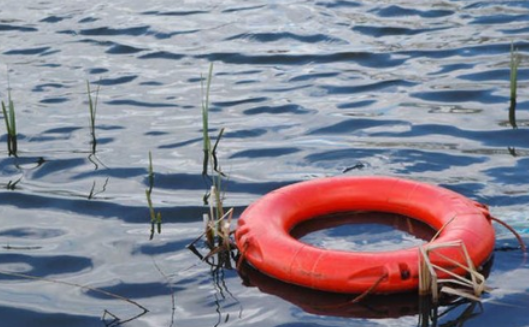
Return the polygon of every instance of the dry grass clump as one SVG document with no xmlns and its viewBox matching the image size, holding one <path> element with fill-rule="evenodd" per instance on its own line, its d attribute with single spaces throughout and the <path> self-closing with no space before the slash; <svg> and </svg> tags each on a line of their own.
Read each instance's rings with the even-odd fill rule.
<svg viewBox="0 0 529 327">
<path fill-rule="evenodd" d="M 433 303 L 438 303 L 439 299 L 440 293 L 459 296 L 474 301 L 480 301 L 481 295 L 490 289 L 485 284 L 485 278 L 474 266 L 464 243 L 460 241 L 451 242 L 436 244 L 428 244 L 419 248 L 420 258 L 419 262 L 420 266 L 419 273 L 419 295 L 427 295 L 431 294 Z M 430 257 L 433 253 L 438 257 L 451 264 L 452 266 L 460 268 L 466 271 L 468 277 L 463 277 L 455 273 L 450 270 L 435 264 L 431 261 Z M 442 254 L 439 250 L 448 248 L 457 248 L 465 259 L 465 265 L 459 262 Z M 450 276 L 450 278 L 439 279 L 437 275 L 438 271 Z"/>
</svg>

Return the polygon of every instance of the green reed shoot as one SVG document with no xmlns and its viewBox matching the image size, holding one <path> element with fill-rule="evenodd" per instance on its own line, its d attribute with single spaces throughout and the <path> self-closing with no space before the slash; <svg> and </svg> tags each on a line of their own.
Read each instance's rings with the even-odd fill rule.
<svg viewBox="0 0 529 327">
<path fill-rule="evenodd" d="M 227 176 L 221 171 L 219 162 L 216 154 L 219 143 L 224 133 L 225 128 L 221 128 L 214 144 L 213 145 L 209 133 L 209 98 L 213 73 L 213 63 L 210 65 L 204 93 L 204 81 L 202 78 L 202 112 L 203 146 L 203 151 L 204 155 L 203 162 L 203 168 L 202 175 L 206 178 L 210 178 L 212 185 L 210 192 L 206 193 L 203 201 L 208 205 L 208 198 L 212 196 L 215 205 L 210 208 L 216 209 L 210 213 L 210 219 L 217 223 L 226 213 L 223 207 L 221 189 L 222 191 L 222 180 Z M 212 242 L 213 232 L 210 228 L 206 235 L 208 242 Z M 208 170 L 210 170 L 212 176 L 208 176 Z M 218 226 L 217 227 L 217 232 L 221 232 Z M 210 226 L 208 223 L 206 226 Z"/>
<path fill-rule="evenodd" d="M 203 168 L 202 175 L 207 175 L 208 165 L 212 148 L 211 145 L 211 141 L 209 135 L 209 97 L 212 77 L 213 69 L 213 64 L 210 64 L 206 85 L 206 92 L 204 96 L 204 91 L 203 78 L 202 81 L 202 88 L 201 86 L 202 94 L 202 116 L 203 138 L 203 150 L 204 154 L 203 161 Z"/>
<path fill-rule="evenodd" d="M 520 62 L 520 57 L 518 53 L 514 48 L 514 44 L 511 44 L 510 71 L 510 98 L 509 117 L 509 121 L 512 127 L 515 129 L 517 128 L 516 117 L 517 89 L 518 69 Z"/>
<path fill-rule="evenodd" d="M 154 187 L 154 171 L 152 161 L 152 154 L 149 150 L 149 160 L 148 177 L 148 181 L 149 187 L 145 190 L 148 205 L 150 214 L 151 221 L 150 240 L 152 240 L 155 233 L 155 229 L 160 235 L 161 231 L 162 217 L 160 212 L 156 213 L 153 205 L 151 197 L 152 191 Z"/>
<path fill-rule="evenodd" d="M 202 175 L 207 182 L 212 184 L 203 199 L 205 204 L 209 206 L 209 213 L 204 214 L 203 218 L 205 227 L 205 232 L 187 247 L 200 258 L 217 268 L 232 268 L 230 258 L 231 250 L 236 249 L 235 245 L 230 238 L 231 233 L 231 224 L 233 213 L 233 209 L 225 211 L 223 203 L 223 180 L 228 177 L 222 172 L 216 153 L 219 143 L 224 133 L 224 127 L 220 130 L 213 145 L 209 132 L 209 97 L 213 72 L 213 64 L 210 64 L 208 75 L 205 87 L 202 79 L 202 112 L 203 146 L 203 166 Z M 195 248 L 195 243 L 200 240 L 204 235 L 210 252 L 204 256 Z M 208 201 L 210 197 L 213 201 Z M 213 263 L 209 261 L 213 259 Z"/>
<path fill-rule="evenodd" d="M 95 99 L 92 98 L 90 83 L 88 80 L 86 83 L 87 89 L 88 99 L 90 118 L 89 124 L 91 137 L 92 153 L 96 152 L 97 141 L 96 137 L 95 128 L 97 109 L 98 99 L 100 88 L 100 86 L 97 87 L 96 92 Z"/>
<path fill-rule="evenodd" d="M 205 93 L 204 95 L 204 82 L 202 79 L 202 113 L 203 147 L 203 166 L 202 175 L 205 177 L 209 177 L 208 173 L 208 169 L 211 168 L 212 177 L 211 178 L 214 185 L 220 190 L 220 184 L 222 177 L 226 177 L 224 173 L 220 169 L 220 165 L 216 153 L 220 141 L 224 133 L 224 127 L 220 130 L 218 135 L 214 144 L 212 146 L 211 138 L 209 134 L 209 99 L 213 69 L 213 64 L 210 64 L 208 75 L 206 82 Z M 207 195 L 205 198 L 205 202 L 207 205 Z"/>
<path fill-rule="evenodd" d="M 2 110 L 6 127 L 7 133 L 7 138 L 8 156 L 14 155 L 16 158 L 18 149 L 17 143 L 17 139 L 16 120 L 14 103 L 12 99 L 10 90 L 8 90 L 8 102 L 7 107 L 4 101 L 1 102 Z"/>
</svg>

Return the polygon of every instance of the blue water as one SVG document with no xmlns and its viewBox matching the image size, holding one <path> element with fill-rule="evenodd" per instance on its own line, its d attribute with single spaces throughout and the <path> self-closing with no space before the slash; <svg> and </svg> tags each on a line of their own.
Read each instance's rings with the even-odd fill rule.
<svg viewBox="0 0 529 327">
<path fill-rule="evenodd" d="M 307 244 L 326 249 L 361 252 L 382 252 L 417 247 L 432 239 L 437 232 L 427 225 L 417 220 L 398 215 L 376 212 L 349 212 L 347 213 L 338 213 L 312 219 L 298 225 L 290 232 L 292 236 Z"/>
<path fill-rule="evenodd" d="M 211 133 L 227 128 L 217 151 L 224 171 L 229 175 L 225 206 L 234 207 L 237 215 L 260 196 L 283 185 L 324 176 L 391 175 L 442 185 L 491 206 L 493 214 L 511 224 L 528 242 L 529 166 L 529 104 L 527 56 L 529 49 L 529 1 L 370 1 L 365 0 L 277 1 L 123 1 L 18 1 L 3 6 L 0 12 L 1 62 L 0 96 L 5 102 L 9 86 L 17 109 L 19 158 L 8 157 L 5 130 L 0 131 L 0 220 L 0 315 L 5 326 L 101 326 L 105 310 L 125 321 L 142 312 L 136 305 L 93 291 L 93 287 L 126 297 L 150 310 L 128 326 L 268 326 L 295 327 L 350 326 L 417 326 L 417 314 L 380 319 L 311 314 L 292 302 L 245 285 L 234 270 L 217 274 L 184 247 L 202 233 L 203 195 L 208 186 L 202 178 L 201 75 L 206 75 L 210 62 L 214 62 L 210 122 Z M 465 322 L 465 326 L 527 326 L 529 299 L 528 265 L 519 251 L 497 251 L 488 284 L 494 289 L 484 298 L 483 313 Z M 164 218 L 163 232 L 149 241 L 150 220 L 145 196 L 149 150 L 153 155 L 156 177 L 152 199 Z M 513 43 L 521 57 L 517 110 L 518 129 L 513 129 L 508 121 L 510 48 Z M 98 139 L 96 156 L 91 153 L 86 80 L 99 90 L 96 134 Z M 518 245 L 504 228 L 498 228 L 497 248 L 508 249 Z M 440 319 L 440 325 L 455 320 L 462 308 Z M 47 278 L 35 281 L 12 273 Z M 108 313 L 104 320 L 112 326 Z"/>
</svg>

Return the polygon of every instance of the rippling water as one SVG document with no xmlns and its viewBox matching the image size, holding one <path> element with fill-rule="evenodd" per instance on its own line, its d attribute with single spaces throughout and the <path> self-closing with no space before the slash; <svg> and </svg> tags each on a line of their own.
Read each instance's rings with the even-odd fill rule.
<svg viewBox="0 0 529 327">
<path fill-rule="evenodd" d="M 264 193 L 287 184 L 320 176 L 353 175 L 393 175 L 439 184 L 490 205 L 493 213 L 514 226 L 528 241 L 529 167 L 529 105 L 527 55 L 529 48 L 529 1 L 488 0 L 484 1 L 368 1 L 364 0 L 280 1 L 53 1 L 18 0 L 0 10 L 1 61 L 0 96 L 5 100 L 9 82 L 17 111 L 20 153 L 17 159 L 7 156 L 7 148 L 0 154 L 0 184 L 6 187 L 19 179 L 14 190 L 1 190 L 0 270 L 42 277 L 62 283 L 1 275 L 0 312 L 5 326 L 99 326 L 104 309 L 124 320 L 142 312 L 129 303 L 63 283 L 86 285 L 124 296 L 148 308 L 151 312 L 129 323 L 133 326 L 170 326 L 174 316 L 174 326 L 416 326 L 417 315 L 379 319 L 312 314 L 289 302 L 244 285 L 234 271 L 212 276 L 210 269 L 184 247 L 202 233 L 203 195 L 200 103 L 201 95 L 200 77 L 213 61 L 211 129 L 228 129 L 219 147 L 219 157 L 230 178 L 226 204 L 239 212 Z M 489 282 L 494 289 L 484 300 L 484 313 L 466 322 L 465 326 L 527 326 L 529 298 L 528 266 L 520 253 L 497 251 Z M 164 217 L 163 233 L 149 242 L 149 219 L 145 194 L 149 150 L 153 152 L 156 177 L 153 201 Z M 508 123 L 510 46 L 513 42 L 523 60 L 519 69 L 518 129 L 512 129 Z M 86 80 L 100 87 L 97 120 L 98 155 L 90 157 Z M 498 228 L 498 248 L 518 245 L 510 234 Z M 456 311 L 441 319 L 446 324 L 460 313 Z"/>
</svg>

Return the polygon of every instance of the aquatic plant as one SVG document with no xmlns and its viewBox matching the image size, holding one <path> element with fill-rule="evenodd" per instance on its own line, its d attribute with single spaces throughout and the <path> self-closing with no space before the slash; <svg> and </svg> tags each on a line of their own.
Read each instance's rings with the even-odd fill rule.
<svg viewBox="0 0 529 327">
<path fill-rule="evenodd" d="M 6 186 L 7 189 L 10 190 L 15 190 L 17 185 L 22 179 L 22 177 L 19 177 L 16 181 L 10 180 Z"/>
<path fill-rule="evenodd" d="M 17 156 L 18 147 L 17 143 L 17 139 L 16 120 L 14 103 L 12 99 L 10 89 L 8 89 L 8 100 L 7 107 L 4 101 L 1 102 L 2 110 L 6 127 L 7 133 L 7 138 L 8 156 Z"/>
<path fill-rule="evenodd" d="M 204 92 L 204 77 L 201 78 L 202 88 L 201 86 L 202 97 L 201 95 L 202 101 L 201 107 L 202 117 L 203 145 L 203 166 L 202 175 L 207 178 L 208 174 L 208 168 L 211 162 L 211 169 L 214 174 L 221 177 L 226 177 L 224 173 L 220 169 L 219 163 L 216 155 L 216 151 L 225 129 L 222 127 L 213 146 L 209 134 L 209 97 L 212 77 L 213 69 L 213 64 L 210 64 L 208 75 L 206 82 L 205 95 Z"/>
<path fill-rule="evenodd" d="M 208 163 L 210 158 L 211 148 L 211 141 L 209 135 L 209 97 L 212 77 L 213 69 L 212 63 L 209 68 L 209 71 L 207 79 L 206 93 L 204 97 L 204 83 L 202 75 L 201 78 L 201 102 L 202 121 L 203 141 L 203 169 L 202 174 L 203 176 L 207 175 Z"/>
<path fill-rule="evenodd" d="M 226 211 L 223 202 L 224 197 L 223 184 L 227 176 L 222 172 L 217 155 L 217 149 L 225 129 L 221 127 L 214 144 L 209 134 L 209 99 L 213 70 L 213 64 L 211 64 L 209 69 L 205 87 L 204 86 L 204 78 L 202 78 L 202 104 L 201 108 L 202 118 L 203 144 L 203 165 L 202 176 L 210 186 L 203 198 L 204 203 L 209 206 L 209 213 L 203 214 L 204 226 L 204 233 L 187 247 L 200 258 L 216 267 L 232 268 L 231 261 L 232 250 L 237 249 L 231 238 L 231 223 L 233 215 L 233 209 Z M 210 251 L 205 255 L 200 254 L 195 245 L 205 235 L 205 242 Z M 217 261 L 209 262 L 214 259 L 217 257 Z"/>
<path fill-rule="evenodd" d="M 149 209 L 151 226 L 150 235 L 150 240 L 154 238 L 155 230 L 160 234 L 161 233 L 162 217 L 160 212 L 156 213 L 153 205 L 151 197 L 152 191 L 154 187 L 154 172 L 152 160 L 152 154 L 149 150 L 149 157 L 148 178 L 148 182 L 149 186 L 145 192 L 148 205 Z"/>
<path fill-rule="evenodd" d="M 511 44 L 510 61 L 510 95 L 509 118 L 509 122 L 514 129 L 517 129 L 516 116 L 517 92 L 518 69 L 520 62 L 520 57 L 517 51 L 514 47 L 514 44 Z"/>
<path fill-rule="evenodd" d="M 213 64 L 210 64 L 208 75 L 206 81 L 205 94 L 204 91 L 204 78 L 201 79 L 202 105 L 201 104 L 203 140 L 203 167 L 202 174 L 203 178 L 211 182 L 212 185 L 209 192 L 206 193 L 203 199 L 205 204 L 208 204 L 211 196 L 215 204 L 210 207 L 210 218 L 215 222 L 225 215 L 221 193 L 223 180 L 226 176 L 221 170 L 217 155 L 217 149 L 224 132 L 224 128 L 221 128 L 214 144 L 212 146 L 211 138 L 209 134 L 209 99 L 213 70 Z M 212 232 L 211 228 L 206 227 L 206 232 L 207 239 L 212 245 Z M 213 224 L 206 223 L 207 227 Z"/>
<path fill-rule="evenodd" d="M 95 130 L 96 117 L 97 111 L 98 95 L 99 97 L 100 86 L 97 87 L 96 92 L 95 99 L 92 98 L 92 94 L 89 80 L 86 83 L 88 98 L 89 111 L 90 117 L 89 124 L 91 139 L 91 143 L 92 148 L 91 149 L 93 155 L 96 152 L 97 142 Z"/>
<path fill-rule="evenodd" d="M 93 181 L 91 189 L 89 194 L 87 198 L 90 200 L 92 199 L 99 194 L 104 193 L 108 184 L 109 178 L 106 178 L 106 179 L 101 189 L 102 190 L 96 191 L 96 185 L 97 185 L 96 181 Z"/>
</svg>

